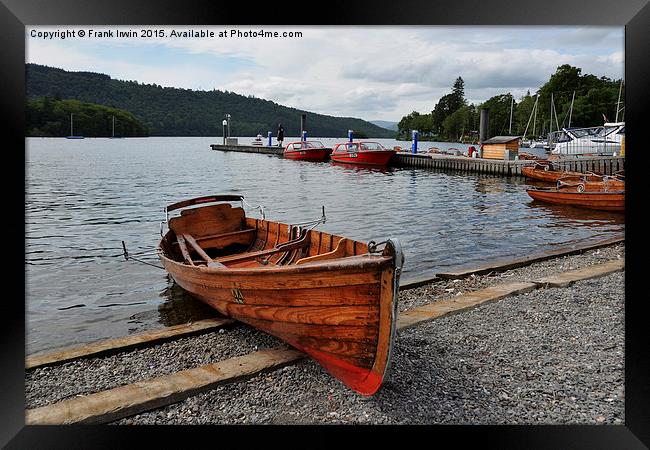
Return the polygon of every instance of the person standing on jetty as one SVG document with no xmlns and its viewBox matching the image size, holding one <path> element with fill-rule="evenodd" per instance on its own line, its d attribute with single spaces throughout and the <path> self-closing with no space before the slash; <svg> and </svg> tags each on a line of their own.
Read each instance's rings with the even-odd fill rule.
<svg viewBox="0 0 650 450">
<path fill-rule="evenodd" d="M 284 138 L 284 130 L 282 125 L 281 122 L 278 126 L 278 130 L 277 135 L 278 146 L 282 147 L 282 142 Z"/>
</svg>

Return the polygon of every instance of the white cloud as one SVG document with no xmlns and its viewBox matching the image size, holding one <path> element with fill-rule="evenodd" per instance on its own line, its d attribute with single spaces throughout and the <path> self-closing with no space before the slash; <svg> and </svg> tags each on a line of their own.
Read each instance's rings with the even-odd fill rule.
<svg viewBox="0 0 650 450">
<path fill-rule="evenodd" d="M 136 39 L 101 38 L 90 40 L 40 40 L 27 37 L 27 61 L 73 70 L 88 70 L 105 73 L 119 79 L 130 79 L 167 86 L 209 90 L 215 88 L 268 99 L 278 103 L 319 113 L 396 121 L 411 111 L 430 111 L 441 96 L 449 92 L 456 77 L 463 76 L 468 101 L 477 103 L 497 94 L 510 92 L 520 97 L 528 88 L 533 92 L 542 85 L 560 64 L 572 64 L 599 76 L 620 77 L 623 69 L 623 48 L 622 29 L 603 27 L 388 27 L 384 26 L 358 27 L 347 26 L 307 27 L 250 26 L 228 27 L 175 26 L 143 28 L 165 29 L 166 38 Z M 234 28 L 242 30 L 300 31 L 304 34 L 298 38 L 198 38 L 176 39 L 168 37 L 171 30 L 197 30 L 228 31 Z M 160 55 L 155 64 L 119 55 L 134 48 L 155 52 Z M 91 27 L 97 29 L 140 29 L 144 27 Z M 64 27 L 37 27 L 52 30 Z"/>
</svg>

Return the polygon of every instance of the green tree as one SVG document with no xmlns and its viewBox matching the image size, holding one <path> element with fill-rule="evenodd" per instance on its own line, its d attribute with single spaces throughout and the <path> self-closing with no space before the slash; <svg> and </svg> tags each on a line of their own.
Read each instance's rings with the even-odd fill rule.
<svg viewBox="0 0 650 450">
<path fill-rule="evenodd" d="M 507 134 L 508 132 L 510 121 L 510 113 L 513 97 L 510 93 L 493 96 L 489 99 L 480 105 L 479 109 L 489 109 L 488 136 L 490 137 Z"/>
<path fill-rule="evenodd" d="M 434 133 L 450 138 L 444 131 L 444 122 L 446 118 L 462 107 L 466 106 L 467 103 L 464 97 L 464 80 L 459 76 L 455 81 L 452 88 L 452 92 L 441 97 L 431 113 L 432 117 L 432 128 Z"/>
<path fill-rule="evenodd" d="M 462 141 L 465 135 L 467 135 L 477 130 L 477 119 L 478 117 L 474 105 L 470 105 L 466 106 L 463 106 L 447 117 L 443 122 L 443 134 L 449 139 L 453 141 Z"/>
</svg>

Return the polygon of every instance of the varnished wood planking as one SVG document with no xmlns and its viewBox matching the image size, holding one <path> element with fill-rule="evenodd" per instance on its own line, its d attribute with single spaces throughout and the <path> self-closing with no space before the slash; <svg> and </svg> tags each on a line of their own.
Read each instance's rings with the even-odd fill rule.
<svg viewBox="0 0 650 450">
<path fill-rule="evenodd" d="M 295 336 L 291 340 L 303 337 L 310 337 L 340 341 L 375 342 L 378 336 L 378 330 L 359 325 L 344 325 L 336 326 L 317 324 L 295 323 L 280 323 L 259 319 L 255 319 L 248 316 L 237 316 L 236 319 L 248 324 L 275 336 L 282 337 Z"/>
<path fill-rule="evenodd" d="M 169 228 L 177 234 L 183 233 L 187 233 L 196 238 L 211 234 L 223 233 L 240 230 L 245 222 L 245 216 L 242 208 L 233 208 L 228 204 L 220 204 L 199 208 L 182 210 L 180 216 L 174 217 L 169 220 Z"/>
<path fill-rule="evenodd" d="M 378 341 L 376 355 L 371 371 L 383 379 L 386 369 L 389 362 L 388 357 L 394 336 L 392 336 L 393 330 L 393 322 L 398 318 L 393 316 L 394 303 L 398 300 L 393 298 L 393 284 L 395 273 L 390 269 L 383 272 L 381 280 L 380 319 L 380 323 Z"/>
<path fill-rule="evenodd" d="M 221 302 L 220 309 L 224 310 L 226 315 L 233 317 L 243 315 L 247 315 L 253 318 L 280 322 L 309 323 L 338 326 L 343 325 L 365 325 L 378 319 L 377 311 L 368 305 L 352 306 L 342 306 L 335 309 L 330 306 L 257 306 L 245 305 L 228 302 Z"/>
<path fill-rule="evenodd" d="M 323 277 L 318 263 L 283 267 L 263 267 L 257 270 L 247 269 L 223 269 L 217 278 L 209 268 L 199 268 L 191 270 L 186 266 L 176 263 L 164 262 L 165 266 L 176 282 L 182 286 L 186 284 L 188 288 L 198 289 L 202 292 L 217 289 L 256 289 L 279 290 L 313 288 L 326 288 L 368 284 L 375 284 L 379 282 L 381 267 L 389 258 L 375 256 L 366 258 L 362 257 L 366 266 L 355 266 L 343 267 L 329 266 L 329 277 Z M 303 271 L 295 270 L 304 267 Z"/>
</svg>

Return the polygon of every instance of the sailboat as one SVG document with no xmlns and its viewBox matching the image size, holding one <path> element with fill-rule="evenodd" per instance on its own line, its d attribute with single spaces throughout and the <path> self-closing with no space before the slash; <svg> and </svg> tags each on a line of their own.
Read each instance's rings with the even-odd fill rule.
<svg viewBox="0 0 650 450">
<path fill-rule="evenodd" d="M 69 139 L 84 139 L 84 136 L 75 136 L 73 132 L 73 113 L 71 113 L 70 116 L 70 122 L 71 120 L 70 127 L 70 135 L 65 138 Z"/>
</svg>

